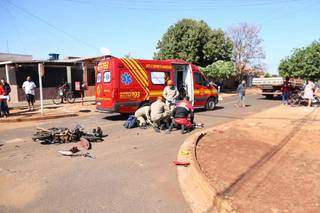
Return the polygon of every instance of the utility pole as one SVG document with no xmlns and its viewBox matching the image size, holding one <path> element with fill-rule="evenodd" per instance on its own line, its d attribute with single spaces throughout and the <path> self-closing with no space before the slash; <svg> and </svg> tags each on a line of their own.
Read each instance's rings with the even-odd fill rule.
<svg viewBox="0 0 320 213">
<path fill-rule="evenodd" d="M 39 83 L 40 99 L 40 103 L 41 115 L 43 115 L 43 90 L 42 81 L 42 77 L 44 74 L 44 64 L 40 63 L 38 63 L 38 69 Z"/>
<path fill-rule="evenodd" d="M 9 44 L 8 40 L 6 40 L 7 52 L 8 54 L 9 52 Z"/>
</svg>

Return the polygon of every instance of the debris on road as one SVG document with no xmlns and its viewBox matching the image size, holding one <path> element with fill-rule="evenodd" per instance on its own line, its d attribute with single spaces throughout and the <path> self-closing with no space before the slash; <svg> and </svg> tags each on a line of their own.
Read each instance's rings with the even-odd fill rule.
<svg viewBox="0 0 320 213">
<path fill-rule="evenodd" d="M 174 160 L 173 163 L 177 166 L 185 166 L 186 167 L 190 165 L 190 162 L 185 162 Z"/>
<path fill-rule="evenodd" d="M 195 128 L 204 128 L 204 124 L 200 123 L 197 123 L 195 126 Z"/>
<path fill-rule="evenodd" d="M 189 155 L 189 151 L 185 150 L 181 150 L 180 153 L 180 155 L 185 155 L 183 156 Z"/>
<path fill-rule="evenodd" d="M 83 131 L 83 128 L 79 125 L 75 125 L 77 126 L 73 129 L 69 129 L 64 127 L 57 128 L 57 127 L 50 128 L 48 129 L 37 127 L 37 131 L 32 138 L 35 142 L 39 141 L 44 144 L 63 143 L 74 142 L 78 141 L 82 138 L 87 140 L 89 142 L 102 142 L 104 137 L 108 136 L 109 135 L 104 135 L 103 132 L 100 127 L 93 129 L 92 133 L 88 133 Z"/>
<path fill-rule="evenodd" d="M 61 150 L 57 152 L 64 156 L 68 156 L 73 157 L 77 156 L 80 157 L 80 156 L 84 157 L 88 157 L 94 159 L 96 158 L 91 154 L 88 152 L 83 153 L 77 146 L 72 147 L 70 150 Z M 84 142 L 80 142 L 80 145 L 86 150 L 90 149 L 89 148 L 86 143 L 85 145 Z M 89 142 L 88 142 L 89 144 L 91 143 Z M 91 149 L 91 144 L 90 147 Z"/>
<path fill-rule="evenodd" d="M 80 144 L 83 148 L 87 150 L 91 149 L 91 144 L 88 140 L 84 138 L 80 138 Z"/>
</svg>

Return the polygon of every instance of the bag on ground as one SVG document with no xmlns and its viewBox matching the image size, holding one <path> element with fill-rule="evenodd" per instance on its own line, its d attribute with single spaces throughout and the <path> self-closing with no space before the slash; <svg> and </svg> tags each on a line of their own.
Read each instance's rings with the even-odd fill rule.
<svg viewBox="0 0 320 213">
<path fill-rule="evenodd" d="M 130 115 L 126 122 L 125 122 L 123 126 L 128 129 L 133 128 L 137 126 L 137 119 L 134 115 Z"/>
</svg>

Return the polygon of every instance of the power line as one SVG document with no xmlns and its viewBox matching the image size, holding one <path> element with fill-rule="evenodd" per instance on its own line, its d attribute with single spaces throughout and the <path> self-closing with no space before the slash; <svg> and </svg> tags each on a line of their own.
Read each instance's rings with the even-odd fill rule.
<svg viewBox="0 0 320 213">
<path fill-rule="evenodd" d="M 30 12 L 24 8 L 21 7 L 13 3 L 9 0 L 6 0 L 7 3 L 18 9 L 24 13 L 43 23 L 59 32 L 72 39 L 79 42 L 80 43 L 95 50 L 97 50 L 97 48 L 96 46 L 85 41 L 69 33 L 64 30 L 59 28 L 56 26 L 52 24 L 46 20 Z"/>
<path fill-rule="evenodd" d="M 288 6 L 289 5 L 285 5 L 281 7 L 280 6 L 279 10 L 275 11 L 272 15 L 265 19 L 259 22 L 260 26 L 261 25 L 274 20 L 275 19 L 279 19 L 279 17 L 283 16 L 281 15 L 279 16 L 277 15 L 282 14 L 283 10 L 287 8 Z M 296 10 L 290 12 L 295 14 L 296 14 L 296 13 L 306 9 L 310 7 L 319 3 L 318 0 L 314 0 L 316 1 L 311 1 L 311 4 L 307 4 L 303 6 L 305 7 L 300 7 Z"/>
<path fill-rule="evenodd" d="M 4 9 L 11 18 L 11 20 L 16 31 L 18 38 L 19 41 L 24 51 L 25 54 L 26 52 L 26 50 L 23 41 L 22 43 L 21 34 L 19 28 L 14 19 L 14 17 L 11 12 L 9 8 L 10 7 L 7 7 L 3 2 L 3 7 Z"/>
<path fill-rule="evenodd" d="M 138 2 L 136 1 L 131 2 L 131 3 L 123 1 L 109 1 L 107 0 L 103 2 L 96 2 L 85 0 L 60 0 L 67 2 L 81 4 L 85 4 L 98 7 L 115 8 L 119 9 L 138 10 L 162 11 L 182 11 L 202 9 L 203 10 L 208 10 L 222 8 L 248 7 L 259 6 L 265 6 L 277 4 L 282 3 L 296 2 L 302 0 L 288 0 L 268 1 L 264 0 L 263 2 L 253 2 L 247 1 L 235 4 L 233 4 L 222 2 L 224 4 L 216 4 L 219 2 L 217 1 L 196 2 L 196 5 L 190 5 L 191 2 L 186 2 L 180 3 L 176 1 L 157 2 L 151 1 Z"/>
</svg>

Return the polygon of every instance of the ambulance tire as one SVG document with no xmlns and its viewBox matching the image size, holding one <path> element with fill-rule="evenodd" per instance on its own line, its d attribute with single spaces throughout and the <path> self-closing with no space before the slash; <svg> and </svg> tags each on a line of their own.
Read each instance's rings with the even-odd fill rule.
<svg viewBox="0 0 320 213">
<path fill-rule="evenodd" d="M 217 100 L 216 102 L 215 98 L 212 97 L 208 99 L 205 107 L 207 111 L 208 110 L 214 110 L 216 106 Z"/>
<path fill-rule="evenodd" d="M 150 103 L 148 102 L 145 102 L 141 103 L 142 104 L 138 107 L 140 108 L 146 106 L 150 106 Z"/>
</svg>

